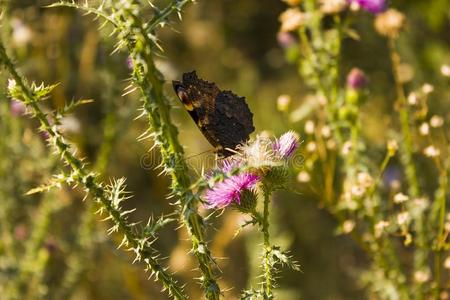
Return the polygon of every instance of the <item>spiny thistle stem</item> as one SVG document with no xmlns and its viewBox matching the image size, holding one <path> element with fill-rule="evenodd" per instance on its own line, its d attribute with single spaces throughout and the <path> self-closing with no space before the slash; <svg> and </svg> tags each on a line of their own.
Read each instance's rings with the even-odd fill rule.
<svg viewBox="0 0 450 300">
<path fill-rule="evenodd" d="M 264 255 L 263 261 L 264 271 L 264 276 L 263 291 L 264 299 L 273 299 L 273 276 L 272 272 L 273 266 L 272 257 L 272 247 L 270 242 L 269 223 L 269 214 L 270 196 L 270 192 L 265 188 L 263 188 L 264 203 L 263 216 L 262 229 L 264 240 L 263 244 L 264 246 L 264 251 L 263 255 Z"/>
<path fill-rule="evenodd" d="M 125 243 L 136 255 L 136 260 L 144 262 L 150 272 L 155 275 L 156 279 L 161 281 L 168 293 L 175 299 L 188 299 L 182 288 L 178 286 L 176 281 L 171 274 L 166 271 L 159 263 L 154 255 L 155 251 L 151 246 L 150 241 L 140 238 L 134 231 L 133 226 L 128 223 L 122 211 L 113 206 L 112 199 L 110 199 L 108 193 L 102 185 L 97 182 L 97 176 L 91 172 L 88 171 L 80 159 L 76 158 L 70 150 L 70 146 L 65 141 L 61 133 L 57 130 L 56 126 L 52 126 L 46 116 L 40 108 L 38 104 L 39 99 L 35 96 L 31 89 L 17 72 L 14 65 L 8 56 L 2 42 L 0 40 L 0 61 L 11 75 L 21 92 L 21 100 L 28 108 L 36 119 L 40 122 L 42 130 L 48 133 L 53 140 L 53 146 L 65 164 L 69 166 L 74 174 L 74 178 L 78 184 L 84 187 L 87 192 L 94 199 L 100 203 L 103 209 L 107 211 L 111 219 L 115 224 L 113 228 L 116 229 L 123 234 Z"/>
<path fill-rule="evenodd" d="M 124 38 L 132 59 L 134 68 L 133 75 L 133 80 L 140 90 L 142 94 L 143 107 L 148 116 L 148 120 L 154 136 L 156 144 L 160 147 L 164 170 L 172 178 L 172 194 L 180 198 L 181 216 L 191 238 L 193 252 L 197 259 L 202 273 L 201 283 L 207 299 L 220 299 L 220 288 L 216 281 L 212 266 L 215 264 L 204 238 L 204 223 L 197 211 L 198 198 L 190 189 L 191 183 L 188 175 L 188 168 L 184 159 L 184 151 L 178 140 L 178 131 L 171 121 L 169 110 L 170 106 L 163 92 L 164 79 L 154 64 L 153 56 L 155 44 L 149 37 L 148 32 L 136 10 L 131 10 L 122 4 L 117 4 L 117 23 L 126 28 Z M 192 1 L 175 1 L 150 22 L 147 28 L 156 28 L 160 22 L 174 12 L 179 12 L 184 5 Z M 132 22 L 123 22 L 122 20 L 132 20 Z"/>
</svg>

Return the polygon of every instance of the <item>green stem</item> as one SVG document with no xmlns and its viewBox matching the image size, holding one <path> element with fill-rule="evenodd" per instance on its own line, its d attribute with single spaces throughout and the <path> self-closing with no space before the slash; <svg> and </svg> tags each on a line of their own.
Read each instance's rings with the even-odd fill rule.
<svg viewBox="0 0 450 300">
<path fill-rule="evenodd" d="M 315 1 L 310 0 L 305 2 L 305 10 L 313 17 L 308 28 L 310 33 L 311 38 L 308 38 L 305 26 L 301 26 L 298 31 L 300 40 L 305 49 L 305 59 L 309 59 L 311 65 L 314 84 L 320 93 L 327 101 L 329 105 L 325 105 L 328 121 L 333 124 L 338 124 L 337 113 L 339 107 L 338 103 L 339 91 L 339 78 L 340 64 L 339 60 L 341 48 L 342 30 L 341 19 L 336 15 L 334 19 L 338 28 L 338 34 L 334 44 L 333 50 L 327 53 L 328 57 L 326 59 L 333 62 L 331 68 L 323 69 L 323 58 L 319 54 L 325 50 L 320 48 L 318 52 L 313 46 L 317 39 L 319 45 L 323 45 L 323 39 L 321 31 L 321 19 L 317 14 Z M 342 133 L 339 127 L 335 127 L 334 135 L 339 146 L 344 142 Z M 312 40 L 312 45 L 310 39 Z"/>
<path fill-rule="evenodd" d="M 263 216 L 262 229 L 264 240 L 264 257 L 263 261 L 264 269 L 264 276 L 263 291 L 264 299 L 273 299 L 273 280 L 272 276 L 273 276 L 272 272 L 273 264 L 271 256 L 272 254 L 272 247 L 270 242 L 269 225 L 269 215 L 270 195 L 269 191 L 263 187 L 264 203 Z"/>
<path fill-rule="evenodd" d="M 400 63 L 400 57 L 398 53 L 394 38 L 389 38 L 389 46 L 394 78 L 397 95 L 397 99 L 399 106 L 399 111 L 403 141 L 401 144 L 403 163 L 406 169 L 406 174 L 409 184 L 409 193 L 411 197 L 416 197 L 420 195 L 419 186 L 417 176 L 416 168 L 413 161 L 413 153 L 414 151 L 409 121 L 410 117 L 403 85 L 399 77 Z"/>
<path fill-rule="evenodd" d="M 178 130 L 173 124 L 170 117 L 170 105 L 163 92 L 164 79 L 155 66 L 153 58 L 154 48 L 154 43 L 149 36 L 149 31 L 135 11 L 119 4 L 116 9 L 124 16 L 116 18 L 118 23 L 123 22 L 121 18 L 133 21 L 121 24 L 128 29 L 124 37 L 134 65 L 133 79 L 143 95 L 143 101 L 144 109 L 148 116 L 148 120 L 156 142 L 159 146 L 162 156 L 164 170 L 172 178 L 172 194 L 179 198 L 181 217 L 191 237 L 193 252 L 197 259 L 202 276 L 201 282 L 206 299 L 218 300 L 221 292 L 213 270 L 215 263 L 211 255 L 204 237 L 204 221 L 197 211 L 198 197 L 190 191 L 191 183 L 188 173 L 188 167 L 184 159 L 184 151 L 178 140 Z M 171 4 L 153 19 L 148 28 L 156 28 L 160 22 L 176 11 L 180 11 L 182 7 L 191 1 L 183 0 Z"/>
<path fill-rule="evenodd" d="M 436 242 L 436 251 L 434 263 L 435 274 L 436 278 L 435 281 L 437 285 L 435 291 L 434 289 L 436 299 L 441 291 L 442 264 L 442 254 L 444 250 L 445 246 L 445 241 L 446 233 L 445 229 L 446 207 L 446 192 L 448 187 L 448 183 L 447 170 L 442 168 L 439 178 L 440 185 L 438 190 L 436 200 L 439 206 L 439 225 L 438 234 Z"/>
<path fill-rule="evenodd" d="M 367 196 L 369 199 L 373 197 L 376 190 L 379 186 L 382 179 L 382 177 L 391 159 L 394 155 L 396 153 L 393 153 L 388 150 L 382 162 L 377 176 L 375 179 L 373 184 L 369 190 L 367 194 Z"/>
<path fill-rule="evenodd" d="M 356 179 L 358 154 L 359 135 L 360 132 L 359 127 L 359 121 L 358 119 L 354 122 L 352 122 L 350 130 L 350 135 L 351 147 L 350 152 L 349 152 L 347 161 L 348 167 L 348 177 L 352 182 Z M 359 110 L 358 108 L 358 112 L 355 118 L 359 118 Z"/>
<path fill-rule="evenodd" d="M 406 176 L 409 186 L 409 195 L 413 198 L 420 196 L 420 190 L 417 175 L 417 171 L 413 159 L 414 147 L 411 132 L 409 111 L 403 85 L 399 77 L 401 60 L 396 46 L 396 42 L 394 38 L 389 38 L 389 48 L 397 96 L 397 103 L 399 107 L 399 114 L 403 139 L 400 149 L 401 151 L 401 159 L 405 169 Z M 417 233 L 417 248 L 414 254 L 414 270 L 423 270 L 426 266 L 429 251 L 427 247 L 427 239 L 424 220 L 423 216 L 419 216 L 415 221 L 414 226 Z M 416 294 L 423 294 L 423 283 L 418 283 Z"/>
</svg>

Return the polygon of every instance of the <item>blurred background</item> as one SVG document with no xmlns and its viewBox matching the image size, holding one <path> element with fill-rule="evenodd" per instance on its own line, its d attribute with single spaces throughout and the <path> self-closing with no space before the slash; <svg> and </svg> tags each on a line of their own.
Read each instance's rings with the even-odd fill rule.
<svg viewBox="0 0 450 300">
<path fill-rule="evenodd" d="M 79 108 L 62 123 L 63 130 L 91 165 L 108 181 L 109 177 L 126 177 L 128 188 L 135 195 L 124 206 L 137 209 L 132 218 L 139 220 L 173 211 L 167 198 L 169 180 L 156 172 L 157 151 L 145 156 L 152 145 L 150 140 L 138 141 L 137 137 L 146 130 L 146 119 L 133 120 L 139 115 L 138 92 L 122 96 L 124 88 L 129 84 L 130 70 L 125 52 L 111 54 L 115 46 L 107 27 L 99 30 L 99 22 L 72 9 L 43 8 L 53 1 L 14 0 L 7 3 L 0 30 L 2 37 L 24 75 L 32 82 L 59 83 L 48 102 L 48 108 L 57 108 L 75 99 L 91 99 L 95 101 Z M 167 299 L 159 284 L 149 280 L 140 265 L 131 265 L 128 254 L 115 248 L 120 241 L 106 235 L 107 224 L 97 221 L 88 200 L 83 202 L 83 191 L 68 188 L 26 196 L 27 191 L 46 182 L 57 172 L 58 160 L 52 157 L 45 145 L 45 138 L 38 134 L 34 123 L 6 98 L 7 75 L 2 71 L 0 75 L 0 176 L 2 239 L 16 248 L 20 259 L 30 259 L 30 270 L 23 280 L 31 285 L 29 299 L 38 294 L 50 299 Z M 195 173 L 208 166 L 204 155 L 197 155 L 212 148 L 179 103 L 171 88 L 171 80 L 180 78 L 183 72 L 196 70 L 199 77 L 215 82 L 221 89 L 229 89 L 246 98 L 253 113 L 256 132 L 269 131 L 278 135 L 292 128 L 304 136 L 304 118 L 291 118 L 292 113 L 307 101 L 309 90 L 299 75 L 297 66 L 276 39 L 280 24 L 278 18 L 287 5 L 279 0 L 210 0 L 198 1 L 184 10 L 182 22 L 174 22 L 173 28 L 166 27 L 159 34 L 164 51 L 158 59 L 158 66 L 167 79 L 166 92 L 174 102 L 173 117 L 180 128 L 180 138 Z M 361 271 L 368 267 L 368 259 L 350 236 L 337 234 L 335 219 L 322 208 L 321 201 L 306 185 L 297 182 L 293 173 L 293 191 L 276 193 L 272 216 L 274 242 L 290 250 L 301 265 L 302 272 L 282 270 L 277 299 L 370 299 L 360 281 Z M 449 80 L 440 74 L 441 64 L 450 63 L 450 3 L 446 0 L 397 0 L 390 3 L 408 16 L 406 32 L 400 39 L 400 50 L 409 78 L 406 87 L 421 86 L 424 82 L 433 83 L 434 91 L 429 100 L 430 109 L 449 117 Z M 344 40 L 342 63 L 342 83 L 351 67 L 359 67 L 368 74 L 370 95 L 363 107 L 364 135 L 375 154 L 385 146 L 384 134 L 388 127 L 395 96 L 386 42 L 373 30 L 373 16 L 362 14 L 355 20 L 354 27 L 360 36 L 360 41 Z M 219 218 L 214 219 L 208 232 L 213 254 L 217 257 L 222 274 L 220 282 L 226 290 L 224 299 L 236 299 L 242 289 L 248 287 L 258 271 L 260 235 L 248 229 L 234 236 L 243 218 L 238 212 L 228 210 Z M 182 281 L 188 281 L 186 289 L 193 299 L 201 299 L 201 292 L 194 280 L 196 262 L 187 254 L 190 244 L 185 231 L 174 224 L 161 233 L 155 246 L 169 257 L 166 262 Z M 4 255 L 0 256 L 1 280 L 14 276 L 14 261 Z M 292 98 L 289 110 L 277 111 L 277 98 L 283 94 Z M 37 247 L 38 257 L 22 256 L 28 247 Z M 422 177 L 434 176 L 434 169 L 419 169 Z M 310 154 L 301 147 L 300 151 L 306 159 Z M 41 279 L 34 275 L 40 266 Z M 36 223 L 42 230 L 36 234 Z M 45 257 L 46 264 L 39 263 Z"/>
</svg>

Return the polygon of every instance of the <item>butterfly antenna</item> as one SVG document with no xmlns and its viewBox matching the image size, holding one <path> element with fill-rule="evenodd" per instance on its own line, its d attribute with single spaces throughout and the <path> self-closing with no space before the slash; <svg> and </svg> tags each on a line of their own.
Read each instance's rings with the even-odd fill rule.
<svg viewBox="0 0 450 300">
<path fill-rule="evenodd" d="M 224 149 L 235 154 L 239 154 L 241 153 L 233 149 L 229 148 L 226 148 Z"/>
<path fill-rule="evenodd" d="M 204 154 L 209 152 L 213 152 L 214 151 L 213 149 L 209 149 L 209 150 L 204 151 L 200 153 L 187 157 L 186 160 L 188 160 Z"/>
</svg>

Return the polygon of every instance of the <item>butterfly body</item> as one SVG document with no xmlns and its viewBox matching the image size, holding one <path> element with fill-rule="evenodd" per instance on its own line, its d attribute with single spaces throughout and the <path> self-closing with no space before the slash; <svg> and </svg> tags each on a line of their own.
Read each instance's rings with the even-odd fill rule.
<svg viewBox="0 0 450 300">
<path fill-rule="evenodd" d="M 253 116 L 246 102 L 244 97 L 240 97 L 229 91 L 222 91 L 213 83 L 208 82 L 198 78 L 195 71 L 187 73 L 183 73 L 182 81 L 173 81 L 173 87 L 179 98 L 190 115 L 206 138 L 217 150 L 219 154 L 225 157 L 231 155 L 238 145 L 248 140 L 250 135 L 254 131 L 253 120 Z"/>
</svg>

